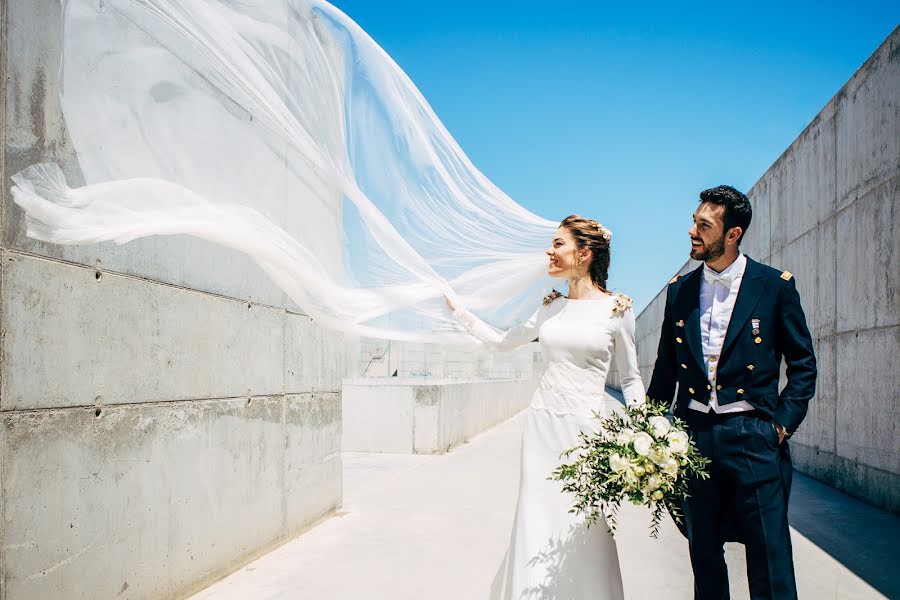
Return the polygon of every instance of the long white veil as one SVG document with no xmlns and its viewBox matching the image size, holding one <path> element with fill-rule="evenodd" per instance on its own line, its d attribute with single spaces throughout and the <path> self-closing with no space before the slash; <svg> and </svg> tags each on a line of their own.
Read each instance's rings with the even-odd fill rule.
<svg viewBox="0 0 900 600">
<path fill-rule="evenodd" d="M 14 175 L 13 199 L 26 211 L 29 236 L 60 244 L 81 244 L 112 240 L 121 243 L 151 235 L 189 234 L 239 250 L 253 258 L 302 310 L 329 327 L 373 337 L 444 342 L 463 337 L 455 334 L 442 298 L 445 293 L 502 327 L 532 312 L 549 286 L 542 252 L 557 224 L 526 211 L 495 186 L 471 163 L 408 77 L 362 29 L 335 7 L 321 0 L 67 0 L 64 5 L 64 33 L 61 81 L 63 111 L 86 185 L 70 189 L 57 165 L 39 164 Z"/>
</svg>

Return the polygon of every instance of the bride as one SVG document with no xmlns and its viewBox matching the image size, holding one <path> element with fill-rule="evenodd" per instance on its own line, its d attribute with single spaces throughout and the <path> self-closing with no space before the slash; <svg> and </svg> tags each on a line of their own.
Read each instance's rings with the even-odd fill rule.
<svg viewBox="0 0 900 600">
<path fill-rule="evenodd" d="M 25 215 L 29 237 L 58 244 L 123 243 L 152 236 L 186 234 L 238 250 L 253 259 L 304 313 L 321 325 L 357 336 L 455 344 L 465 335 L 450 325 L 441 296 L 448 297 L 456 319 L 472 334 L 495 346 L 510 347 L 540 339 L 548 365 L 527 415 L 517 516 L 509 549 L 494 586 L 494 597 L 623 598 L 615 543 L 603 527 L 588 528 L 568 511 L 571 502 L 548 477 L 559 463 L 559 453 L 575 445 L 579 431 L 593 427 L 592 411 L 609 413 L 615 404 L 604 400 L 604 387 L 614 355 L 629 404 L 644 398 L 636 361 L 631 300 L 606 291 L 610 233 L 596 222 L 571 216 L 558 226 L 516 204 L 473 165 L 406 74 L 354 21 L 324 0 L 270 0 L 263 2 L 136 0 L 70 0 L 62 4 L 64 31 L 60 87 L 66 127 L 77 153 L 77 164 L 62 165 L 85 184 L 72 189 L 58 164 L 37 164 L 13 176 L 12 196 Z M 541 246 L 553 231 L 549 275 L 569 280 L 569 297 L 552 296 L 528 321 L 502 336 L 455 303 L 479 309 L 491 321 L 509 323 L 528 313 L 524 302 L 547 288 Z M 203 255 L 185 257 L 204 268 Z"/>
<path fill-rule="evenodd" d="M 561 483 L 547 479 L 560 462 L 560 453 L 577 445 L 579 432 L 595 428 L 594 411 L 606 416 L 619 404 L 603 395 L 611 363 L 615 359 L 626 402 L 631 405 L 642 403 L 645 395 L 638 369 L 634 337 L 635 325 L 631 299 L 622 294 L 611 294 L 606 288 L 610 255 L 611 232 L 595 221 L 572 215 L 561 222 L 549 249 L 549 276 L 568 279 L 569 293 L 565 298 L 555 291 L 546 297 L 543 305 L 527 321 L 501 334 L 447 298 L 453 317 L 465 330 L 491 346 L 507 349 L 539 340 L 547 365 L 527 413 L 521 453 L 521 473 L 517 509 L 508 550 L 492 585 L 491 599 L 551 598 L 616 600 L 624 597 L 615 540 L 603 526 L 588 527 L 581 516 L 568 513 L 572 499 L 560 491 Z"/>
</svg>

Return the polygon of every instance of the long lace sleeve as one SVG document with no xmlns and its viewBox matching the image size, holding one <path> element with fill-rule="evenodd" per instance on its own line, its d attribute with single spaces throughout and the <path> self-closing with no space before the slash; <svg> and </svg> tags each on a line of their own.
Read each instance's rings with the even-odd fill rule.
<svg viewBox="0 0 900 600">
<path fill-rule="evenodd" d="M 504 332 L 499 331 L 482 321 L 467 309 L 457 308 L 453 313 L 453 318 L 463 330 L 489 345 L 502 350 L 512 349 L 533 341 L 538 337 L 540 326 L 546 315 L 546 306 L 542 306 L 526 321 Z"/>
<path fill-rule="evenodd" d="M 634 406 L 642 404 L 645 400 L 645 391 L 640 374 L 636 350 L 635 335 L 635 318 L 633 309 L 629 308 L 622 311 L 618 326 L 615 330 L 615 344 L 614 348 L 616 364 L 620 378 L 623 395 L 628 406 Z"/>
</svg>

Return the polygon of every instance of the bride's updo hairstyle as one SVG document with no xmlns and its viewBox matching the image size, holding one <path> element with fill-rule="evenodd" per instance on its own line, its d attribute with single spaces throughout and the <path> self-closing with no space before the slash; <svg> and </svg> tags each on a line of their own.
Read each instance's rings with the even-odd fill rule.
<svg viewBox="0 0 900 600">
<path fill-rule="evenodd" d="M 586 219 L 577 215 L 570 215 L 559 224 L 570 233 L 579 249 L 589 249 L 593 253 L 589 267 L 589 274 L 593 283 L 603 291 L 607 292 L 607 284 L 610 261 L 610 242 L 612 234 L 609 230 L 595 220 Z"/>
</svg>

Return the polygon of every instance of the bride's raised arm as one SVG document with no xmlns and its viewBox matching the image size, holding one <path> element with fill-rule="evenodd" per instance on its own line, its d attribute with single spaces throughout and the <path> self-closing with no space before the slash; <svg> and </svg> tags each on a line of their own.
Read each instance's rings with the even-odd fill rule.
<svg viewBox="0 0 900 600">
<path fill-rule="evenodd" d="M 614 351 L 616 364 L 620 379 L 623 395 L 629 407 L 643 404 L 646 396 L 643 383 L 640 374 L 636 350 L 635 333 L 635 320 L 634 311 L 631 307 L 629 301 L 628 307 L 621 311 L 620 321 L 615 330 L 615 340 Z"/>
<path fill-rule="evenodd" d="M 548 317 L 549 303 L 542 306 L 532 314 L 530 318 L 524 322 L 513 327 L 505 332 L 497 330 L 481 320 L 468 310 L 456 306 L 452 307 L 452 314 L 454 319 L 465 331 L 487 344 L 498 349 L 505 350 L 512 349 L 534 341 L 538 337 L 541 324 Z"/>
</svg>

